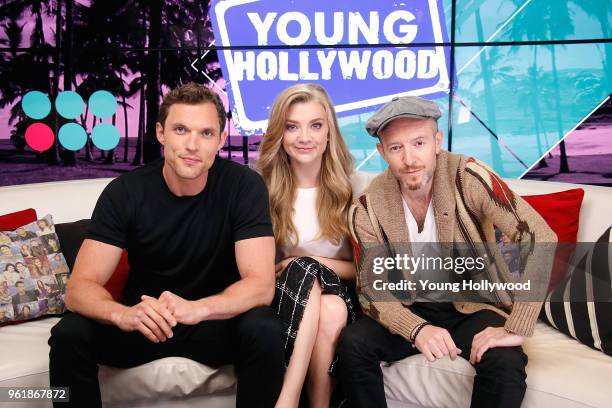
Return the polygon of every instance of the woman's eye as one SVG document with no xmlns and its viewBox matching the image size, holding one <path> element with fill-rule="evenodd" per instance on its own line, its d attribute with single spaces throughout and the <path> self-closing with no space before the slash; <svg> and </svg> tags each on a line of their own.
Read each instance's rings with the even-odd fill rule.
<svg viewBox="0 0 612 408">
<path fill-rule="evenodd" d="M 297 126 L 293 124 L 287 124 L 286 127 L 287 130 L 291 131 L 297 129 Z"/>
<path fill-rule="evenodd" d="M 312 125 L 313 128 L 318 130 L 322 128 L 322 124 L 320 123 L 316 123 Z"/>
</svg>

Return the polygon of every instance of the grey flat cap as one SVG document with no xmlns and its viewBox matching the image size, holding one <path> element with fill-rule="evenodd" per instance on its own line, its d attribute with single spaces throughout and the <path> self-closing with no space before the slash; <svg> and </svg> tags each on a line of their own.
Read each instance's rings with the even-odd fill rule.
<svg viewBox="0 0 612 408">
<path fill-rule="evenodd" d="M 405 117 L 421 119 L 432 118 L 437 120 L 442 115 L 437 104 L 431 101 L 415 96 L 405 96 L 403 97 L 395 97 L 389 102 L 384 105 L 366 122 L 365 126 L 367 131 L 371 136 L 378 137 L 380 131 L 393 120 L 401 117 Z"/>
</svg>

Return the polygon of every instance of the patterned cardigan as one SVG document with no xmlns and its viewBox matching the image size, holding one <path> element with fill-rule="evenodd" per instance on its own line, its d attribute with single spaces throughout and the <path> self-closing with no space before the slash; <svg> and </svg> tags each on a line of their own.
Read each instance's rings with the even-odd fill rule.
<svg viewBox="0 0 612 408">
<path fill-rule="evenodd" d="M 550 253 L 537 255 L 534 243 L 556 243 L 557 237 L 540 215 L 519 196 L 513 193 L 503 181 L 485 164 L 467 156 L 441 151 L 437 157 L 432 196 L 438 239 L 442 243 L 495 243 L 494 225 L 514 241 L 521 243 L 521 248 L 529 247 L 525 259 L 524 277 L 537 280 L 540 287 L 547 287 L 553 258 Z M 424 321 L 407 307 L 414 302 L 415 294 L 409 292 L 407 300 L 400 300 L 389 292 L 374 291 L 372 284 L 372 259 L 376 251 L 367 248 L 387 248 L 387 256 L 393 256 L 393 245 L 406 244 L 409 236 L 405 220 L 399 184 L 389 170 L 375 178 L 363 194 L 355 199 L 349 213 L 349 222 L 357 266 L 357 289 L 360 303 L 365 314 L 376 320 L 393 333 L 409 339 L 411 333 L 418 324 Z M 525 336 L 532 336 L 542 303 L 532 296 L 520 301 L 520 295 L 512 294 L 496 304 L 454 301 L 453 305 L 460 313 L 471 313 L 484 309 L 493 310 L 506 318 L 505 328 L 510 332 Z M 494 247 L 493 262 L 487 270 L 490 281 L 500 281 L 500 274 L 509 276 L 508 268 L 496 247 Z M 545 292 L 540 296 L 543 301 Z"/>
</svg>

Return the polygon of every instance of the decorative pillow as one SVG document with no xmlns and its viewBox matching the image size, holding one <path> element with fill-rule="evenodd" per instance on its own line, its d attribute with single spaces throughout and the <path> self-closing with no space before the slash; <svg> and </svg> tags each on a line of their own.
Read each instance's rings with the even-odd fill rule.
<svg viewBox="0 0 612 408">
<path fill-rule="evenodd" d="M 72 270 L 74 266 L 75 260 L 88 228 L 90 220 L 88 219 L 83 219 L 78 221 L 65 223 L 60 223 L 55 226 L 56 233 L 60 241 L 62 247 L 62 251 L 69 267 Z"/>
<path fill-rule="evenodd" d="M 582 343 L 612 356 L 612 299 L 611 264 L 609 260 L 612 259 L 612 227 L 609 227 L 598 240 L 594 247 L 583 256 L 569 276 L 551 293 L 547 297 L 539 317 L 544 321 L 564 333 L 576 339 Z"/>
<path fill-rule="evenodd" d="M 584 196 L 584 189 L 578 188 L 550 194 L 525 196 L 521 197 L 534 208 L 544 219 L 556 234 L 559 242 L 552 268 L 548 291 L 554 290 L 567 274 L 569 263 L 575 248 L 579 226 L 579 218 L 581 206 Z"/>
<path fill-rule="evenodd" d="M 552 268 L 548 291 L 552 291 L 567 274 L 569 262 L 574 251 L 579 225 L 579 215 L 584 193 L 584 189 L 578 188 L 555 193 L 539 195 L 522 196 L 522 198 L 538 212 L 556 234 L 559 242 Z M 499 249 L 507 263 L 511 272 L 518 273 L 519 258 L 518 251 L 518 245 L 514 243 L 500 231 L 496 229 L 496 238 Z"/>
<path fill-rule="evenodd" d="M 65 287 L 70 271 L 61 250 L 58 237 L 56 235 L 51 215 L 47 215 L 43 218 L 17 228 L 13 231 L 2 231 L 3 236 L 10 237 L 11 243 L 0 244 L 0 322 L 27 320 L 44 315 L 59 314 L 65 312 L 64 297 Z"/>
<path fill-rule="evenodd" d="M 107 282 L 104 286 L 107 291 L 111 294 L 114 300 L 120 301 L 127 279 L 129 271 L 128 255 L 127 251 L 123 250 L 120 260 L 115 270 Z"/>
<path fill-rule="evenodd" d="M 61 223 L 56 225 L 56 231 L 61 243 L 62 249 L 69 268 L 72 270 L 78 252 L 87 232 L 90 221 L 89 218 L 69 223 Z M 124 250 L 117 266 L 113 274 L 104 287 L 109 291 L 115 300 L 120 300 L 127 278 L 129 271 L 127 252 Z"/>
<path fill-rule="evenodd" d="M 36 211 L 32 208 L 31 208 L 7 214 L 0 216 L 0 231 L 13 230 L 23 225 L 33 222 L 37 220 L 37 216 Z M 0 234 L 0 244 L 6 243 L 6 237 Z"/>
</svg>

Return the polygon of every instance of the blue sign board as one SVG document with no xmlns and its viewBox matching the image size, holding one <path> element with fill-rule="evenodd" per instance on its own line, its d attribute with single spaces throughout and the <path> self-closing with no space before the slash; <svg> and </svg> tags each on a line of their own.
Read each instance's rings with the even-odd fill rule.
<svg viewBox="0 0 612 408">
<path fill-rule="evenodd" d="M 432 45 L 415 47 L 411 44 L 449 42 L 440 0 L 382 0 L 374 2 L 370 0 L 215 0 L 210 8 L 216 45 L 230 48 L 217 52 L 229 94 L 236 126 L 244 135 L 264 131 L 275 96 L 295 82 L 308 82 L 320 84 L 328 91 L 339 115 L 374 109 L 395 96 L 410 95 L 436 97 L 449 91 L 449 47 Z"/>
</svg>

